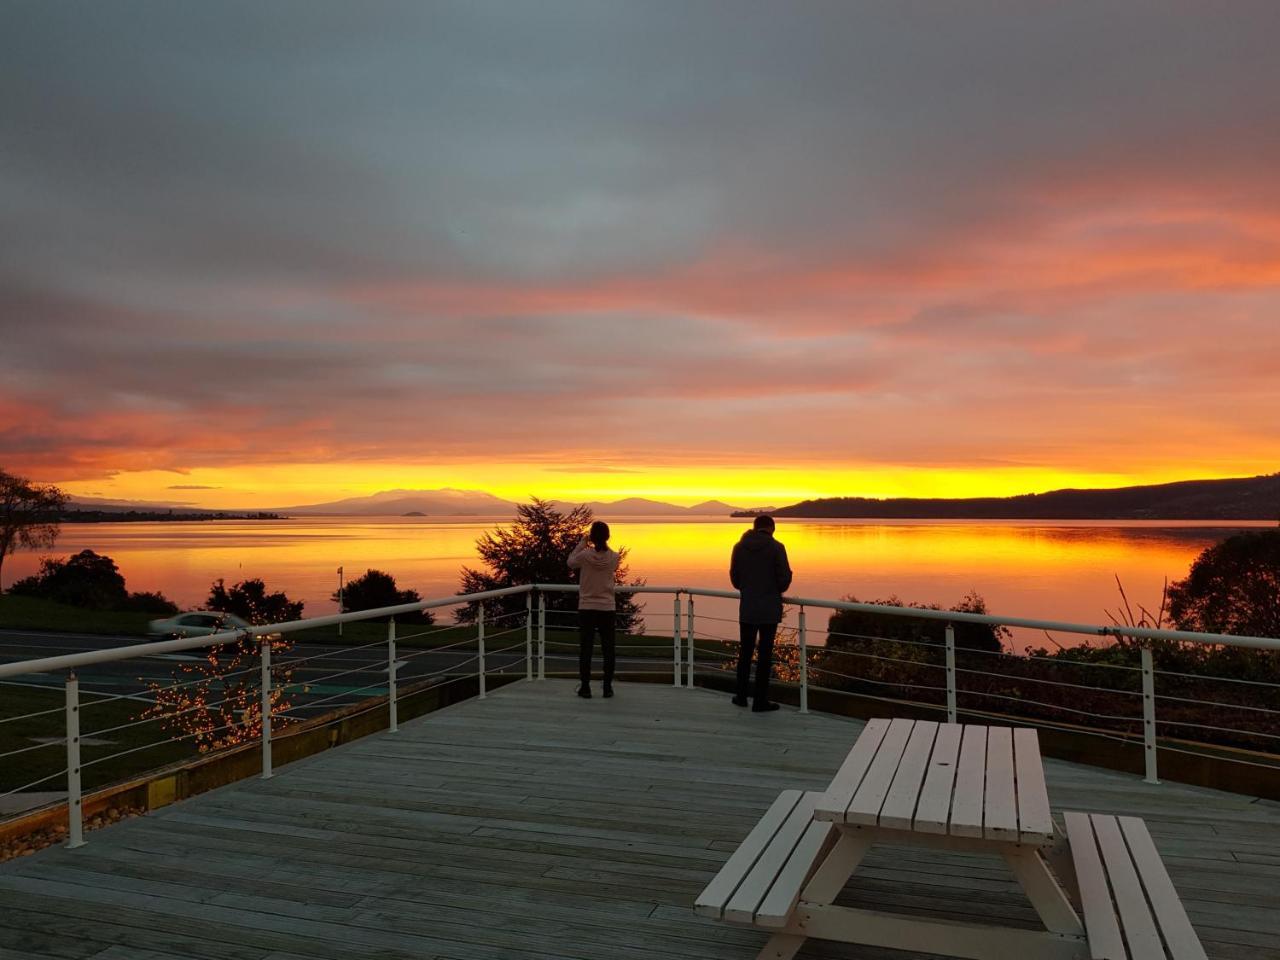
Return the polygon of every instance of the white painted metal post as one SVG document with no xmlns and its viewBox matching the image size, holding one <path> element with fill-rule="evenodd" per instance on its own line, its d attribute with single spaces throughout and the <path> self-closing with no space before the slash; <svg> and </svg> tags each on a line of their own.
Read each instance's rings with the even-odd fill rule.
<svg viewBox="0 0 1280 960">
<path fill-rule="evenodd" d="M 801 606 L 798 613 L 798 641 L 799 675 L 800 689 L 799 693 L 800 713 L 808 713 L 808 675 L 807 652 L 807 628 L 805 607 Z"/>
<path fill-rule="evenodd" d="M 84 846 L 81 777 L 78 680 L 75 674 L 70 673 L 66 682 L 66 740 L 68 807 L 68 840 L 66 846 L 73 849 Z"/>
<path fill-rule="evenodd" d="M 957 695 L 955 649 L 955 633 L 953 624 L 947 623 L 945 630 L 946 695 L 947 719 L 949 723 L 956 723 L 958 714 L 957 705 Z"/>
<path fill-rule="evenodd" d="M 533 653 L 533 628 L 532 605 L 532 593 L 526 593 L 526 621 L 525 625 L 526 641 L 526 680 L 531 682 L 534 678 Z"/>
<path fill-rule="evenodd" d="M 545 593 L 539 593 L 539 618 L 538 629 L 539 657 L 538 680 L 546 680 L 546 606 Z"/>
<path fill-rule="evenodd" d="M 479 686 L 478 699 L 486 699 L 486 672 L 485 649 L 485 630 L 484 605 L 480 601 L 478 611 L 478 682 Z"/>
<path fill-rule="evenodd" d="M 688 601 L 688 612 L 686 620 L 687 666 L 687 687 L 693 690 L 695 683 L 695 622 L 694 597 L 690 593 Z"/>
<path fill-rule="evenodd" d="M 389 619 L 388 632 L 388 670 L 389 684 L 388 693 L 389 715 L 389 732 L 398 732 L 397 674 L 396 627 L 394 616 Z"/>
<path fill-rule="evenodd" d="M 271 642 L 267 637 L 260 637 L 262 737 L 262 779 L 270 779 L 273 775 L 272 760 L 271 721 Z"/>
<path fill-rule="evenodd" d="M 674 596 L 673 603 L 673 684 L 676 688 L 681 686 L 681 639 L 682 619 L 680 595 L 678 591 Z"/>
<path fill-rule="evenodd" d="M 1159 783 L 1158 776 L 1155 707 L 1155 685 L 1153 657 L 1151 648 L 1144 646 L 1141 650 L 1142 682 L 1143 692 L 1143 717 L 1145 766 L 1145 782 L 1154 784 Z"/>
</svg>

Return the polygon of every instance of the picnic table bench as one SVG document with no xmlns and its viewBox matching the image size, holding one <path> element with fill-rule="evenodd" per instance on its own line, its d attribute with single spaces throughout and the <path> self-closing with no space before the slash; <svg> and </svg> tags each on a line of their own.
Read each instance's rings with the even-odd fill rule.
<svg viewBox="0 0 1280 960">
<path fill-rule="evenodd" d="M 808 937 L 986 960 L 1029 957 L 1064 960 L 1204 960 L 1204 954 L 1143 822 L 1135 818 L 1067 813 L 1065 836 L 1052 820 L 1035 729 L 881 719 L 869 721 L 825 792 L 783 791 L 698 898 L 694 909 L 700 914 L 773 932 L 759 958 L 790 960 Z M 834 905 L 834 901 L 873 844 L 894 844 L 993 854 L 1003 859 L 1040 917 L 1044 930 L 938 920 Z"/>
</svg>

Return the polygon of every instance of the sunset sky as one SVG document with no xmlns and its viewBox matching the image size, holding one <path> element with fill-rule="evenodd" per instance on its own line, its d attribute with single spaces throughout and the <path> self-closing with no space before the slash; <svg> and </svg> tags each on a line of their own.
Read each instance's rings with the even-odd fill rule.
<svg viewBox="0 0 1280 960">
<path fill-rule="evenodd" d="M 775 2 L 91 3 L 9 0 L 0 7 L 0 467 L 85 495 L 231 507 L 282 506 L 399 488 L 467 487 L 507 496 L 717 498 L 754 505 L 827 495 L 960 496 L 1277 472 L 1280 455 L 1280 3 Z"/>
</svg>

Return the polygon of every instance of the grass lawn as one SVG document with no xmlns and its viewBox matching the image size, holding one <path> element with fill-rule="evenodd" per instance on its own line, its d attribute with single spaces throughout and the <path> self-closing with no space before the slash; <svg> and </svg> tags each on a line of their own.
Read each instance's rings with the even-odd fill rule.
<svg viewBox="0 0 1280 960">
<path fill-rule="evenodd" d="M 139 636 L 145 635 L 150 620 L 159 618 L 161 614 L 98 611 L 68 606 L 37 598 L 0 594 L 0 629 L 41 630 L 79 633 Z"/>
<path fill-rule="evenodd" d="M 162 744 L 98 763 L 94 760 L 170 737 L 153 721 L 92 737 L 93 732 L 133 722 L 147 705 L 139 701 L 120 699 L 104 701 L 87 695 L 82 697 L 80 725 L 82 738 L 110 741 L 99 745 L 81 742 L 82 784 L 85 791 L 197 754 L 190 742 Z M 66 769 L 64 693 L 60 690 L 45 690 L 6 684 L 0 687 L 0 753 L 35 746 L 37 738 L 53 738 L 59 742 L 0 760 L 0 794 L 61 772 Z M 50 791 L 65 790 L 65 776 L 58 776 L 32 789 Z M 54 711 L 5 723 L 5 718 L 22 716 L 43 711 Z"/>
</svg>

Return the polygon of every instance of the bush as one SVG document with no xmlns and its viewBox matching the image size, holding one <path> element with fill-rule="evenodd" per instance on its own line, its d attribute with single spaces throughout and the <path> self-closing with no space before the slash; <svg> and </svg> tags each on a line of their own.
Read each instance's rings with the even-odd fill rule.
<svg viewBox="0 0 1280 960">
<path fill-rule="evenodd" d="M 419 602 L 422 598 L 415 589 L 398 590 L 395 578 L 389 574 L 378 570 L 368 569 L 364 575 L 347 583 L 341 595 L 342 608 L 344 612 L 354 612 Z M 420 611 L 415 613 L 399 614 L 395 618 L 398 623 L 408 624 L 429 625 L 434 623 L 434 616 L 428 611 Z M 340 601 L 340 595 L 336 591 L 331 597 L 336 602 Z"/>
<path fill-rule="evenodd" d="M 945 622 L 866 612 L 841 610 L 833 613 L 828 621 L 829 646 L 834 648 L 858 646 L 865 640 L 886 640 L 945 645 Z M 1000 653 L 1003 648 L 1003 641 L 1012 635 L 1008 628 L 957 621 L 954 625 L 956 648 Z M 970 592 L 958 603 L 949 608 L 951 612 L 985 615 L 988 611 L 984 599 L 975 592 Z M 941 605 L 906 602 L 895 596 L 864 602 L 871 604 L 918 609 L 942 610 Z M 853 595 L 843 598 L 850 602 L 859 602 Z"/>
<path fill-rule="evenodd" d="M 253 625 L 261 625 L 296 620 L 301 618 L 304 605 L 302 601 L 291 601 L 284 592 L 268 593 L 264 581 L 256 578 L 238 582 L 228 589 L 221 578 L 212 584 L 206 606 L 208 610 L 235 614 Z"/>
<path fill-rule="evenodd" d="M 10 593 L 51 601 L 69 606 L 102 611 L 131 611 L 166 614 L 176 613 L 179 608 L 158 592 L 128 593 L 124 578 L 111 558 L 86 549 L 66 559 L 44 559 L 38 573 L 15 583 Z"/>
</svg>

